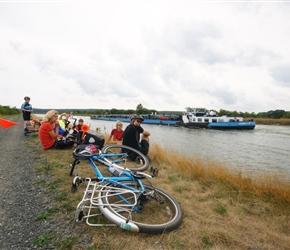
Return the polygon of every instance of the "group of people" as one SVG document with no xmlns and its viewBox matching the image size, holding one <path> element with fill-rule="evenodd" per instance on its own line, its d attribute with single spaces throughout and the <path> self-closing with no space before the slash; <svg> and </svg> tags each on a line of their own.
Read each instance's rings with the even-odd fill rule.
<svg viewBox="0 0 290 250">
<path fill-rule="evenodd" d="M 60 138 L 65 132 L 69 125 L 68 119 L 72 114 L 72 112 L 69 114 L 64 113 L 60 115 L 60 120 L 58 111 L 54 110 L 49 110 L 42 119 L 42 123 L 39 129 L 39 136 L 43 149 L 62 149 L 73 146 L 75 142 L 73 140 L 61 139 Z M 143 116 L 133 115 L 130 124 L 123 131 L 123 125 L 121 121 L 116 121 L 116 127 L 112 130 L 108 139 L 106 143 L 110 142 L 116 144 L 122 144 L 136 149 L 145 155 L 147 155 L 149 150 L 149 138 L 150 134 L 149 131 L 143 129 L 141 125 L 144 120 Z M 23 114 L 24 124 L 24 135 L 28 136 L 27 125 L 31 118 L 31 113 L 33 112 L 32 105 L 28 102 L 30 102 L 30 97 L 26 96 L 24 98 L 25 102 L 22 104 L 21 109 Z M 81 130 L 84 120 L 79 118 L 78 125 L 76 126 L 76 130 Z"/>
<path fill-rule="evenodd" d="M 117 144 L 122 144 L 136 149 L 145 155 L 147 155 L 149 150 L 149 138 L 150 134 L 149 131 L 145 130 L 141 127 L 141 125 L 144 120 L 145 119 L 141 116 L 135 115 L 131 117 L 131 121 L 124 131 L 122 130 L 123 125 L 121 121 L 117 121 L 116 124 L 116 128 L 114 128 L 111 132 L 109 137 L 106 143 L 109 143 L 112 138 L 112 143 Z"/>
</svg>

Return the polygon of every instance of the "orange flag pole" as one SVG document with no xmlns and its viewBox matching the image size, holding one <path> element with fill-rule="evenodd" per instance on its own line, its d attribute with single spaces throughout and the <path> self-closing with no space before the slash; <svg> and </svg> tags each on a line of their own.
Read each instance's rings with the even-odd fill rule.
<svg viewBox="0 0 290 250">
<path fill-rule="evenodd" d="M 85 133 L 89 131 L 89 126 L 85 124 L 83 124 L 81 128 L 82 132 L 83 130 L 82 135 L 82 141 L 84 138 Z"/>
<path fill-rule="evenodd" d="M 12 126 L 17 125 L 19 124 L 15 122 L 13 122 L 8 120 L 0 119 L 0 125 L 5 129 L 6 129 Z"/>
</svg>

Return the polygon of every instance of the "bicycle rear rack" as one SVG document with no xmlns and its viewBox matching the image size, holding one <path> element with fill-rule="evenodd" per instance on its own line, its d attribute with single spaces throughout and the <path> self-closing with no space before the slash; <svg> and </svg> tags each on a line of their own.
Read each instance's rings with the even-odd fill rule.
<svg viewBox="0 0 290 250">
<path fill-rule="evenodd" d="M 100 216 L 104 217 L 99 208 L 101 206 L 105 207 L 109 206 L 113 208 L 117 211 L 132 209 L 132 207 L 137 205 L 137 198 L 135 192 L 128 189 L 111 186 L 106 185 L 101 181 L 97 182 L 90 179 L 86 177 L 87 184 L 83 197 L 81 201 L 78 205 L 75 214 L 75 221 L 80 222 L 84 220 L 90 226 L 117 226 L 116 224 L 106 223 L 97 223 L 101 220 L 96 217 Z M 120 202 L 116 203 L 106 203 L 107 199 L 102 199 L 106 197 L 112 197 L 117 196 Z M 126 194 L 130 194 L 130 203 L 122 202 L 120 197 Z M 109 196 L 105 194 L 107 189 L 110 191 Z"/>
</svg>

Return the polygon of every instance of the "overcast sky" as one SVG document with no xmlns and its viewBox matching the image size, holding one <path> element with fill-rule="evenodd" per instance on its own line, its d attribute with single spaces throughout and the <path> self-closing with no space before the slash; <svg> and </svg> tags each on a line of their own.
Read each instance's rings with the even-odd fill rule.
<svg viewBox="0 0 290 250">
<path fill-rule="evenodd" d="M 24 101 L 23 96 L 28 95 L 34 108 L 58 108 L 135 109 L 140 102 L 145 108 L 160 110 L 183 110 L 187 107 L 203 107 L 209 109 L 249 112 L 261 112 L 278 109 L 290 111 L 290 2 L 224 1 L 138 1 L 108 1 L 0 1 L 0 104 L 19 108 Z"/>
</svg>

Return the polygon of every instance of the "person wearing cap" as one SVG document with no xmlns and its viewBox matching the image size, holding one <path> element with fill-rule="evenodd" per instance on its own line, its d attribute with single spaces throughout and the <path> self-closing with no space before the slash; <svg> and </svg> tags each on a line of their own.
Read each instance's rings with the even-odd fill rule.
<svg viewBox="0 0 290 250">
<path fill-rule="evenodd" d="M 67 127 L 69 123 L 68 118 L 72 115 L 72 111 L 69 115 L 65 113 L 62 113 L 59 118 L 59 135 L 63 135 L 66 131 Z"/>
<path fill-rule="evenodd" d="M 123 133 L 123 140 L 122 144 L 136 149 L 145 155 L 147 155 L 149 150 L 149 138 L 150 134 L 149 131 L 145 130 L 141 127 L 141 123 L 145 120 L 142 116 L 135 115 L 131 117 L 131 122 L 126 128 Z M 142 133 L 142 137 L 140 136 Z"/>
<path fill-rule="evenodd" d="M 66 125 L 68 118 L 66 113 L 62 113 L 59 118 L 59 125 L 62 130 L 65 131 Z"/>
<path fill-rule="evenodd" d="M 27 126 L 30 120 L 31 120 L 31 116 L 32 110 L 33 112 L 32 105 L 28 102 L 30 102 L 30 97 L 26 96 L 25 95 L 24 100 L 25 101 L 21 106 L 21 108 L 23 116 L 24 124 L 23 123 L 24 129 L 24 135 L 27 136 L 29 135 L 28 132 Z"/>
</svg>

